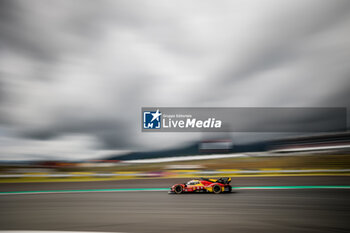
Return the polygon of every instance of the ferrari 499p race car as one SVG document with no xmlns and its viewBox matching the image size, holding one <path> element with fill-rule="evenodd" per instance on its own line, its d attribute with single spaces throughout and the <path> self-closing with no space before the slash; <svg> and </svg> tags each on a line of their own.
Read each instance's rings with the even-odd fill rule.
<svg viewBox="0 0 350 233">
<path fill-rule="evenodd" d="M 229 193 L 233 190 L 230 184 L 231 180 L 231 178 L 221 178 L 217 179 L 205 178 L 201 178 L 197 180 L 192 180 L 186 183 L 182 184 L 176 184 L 172 186 L 170 191 L 168 192 L 170 193 L 179 194 L 183 193 L 198 192 L 209 192 L 217 194 L 222 193 Z"/>
</svg>

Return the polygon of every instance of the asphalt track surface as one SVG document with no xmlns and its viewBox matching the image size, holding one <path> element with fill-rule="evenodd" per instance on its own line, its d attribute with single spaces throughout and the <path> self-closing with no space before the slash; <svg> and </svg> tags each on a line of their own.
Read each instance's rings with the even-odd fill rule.
<svg viewBox="0 0 350 233">
<path fill-rule="evenodd" d="M 0 192 L 13 191 L 25 191 L 48 190 L 70 190 L 93 189 L 105 189 L 128 188 L 167 188 L 174 184 L 187 182 L 191 178 L 175 178 L 171 179 L 141 179 L 127 180 L 105 181 L 74 182 L 55 182 L 49 183 L 45 182 L 41 183 L 0 183 Z M 240 177 L 232 178 L 232 186 L 246 187 L 251 186 L 285 186 L 302 185 L 300 186 L 309 185 L 350 185 L 350 176 L 276 176 L 272 176 L 270 177 Z"/>
<path fill-rule="evenodd" d="M 169 195 L 165 192 L 130 192 L 72 193 L 25 195 L 8 195 L 0 196 L 0 230 L 40 230 L 130 232 L 270 232 L 350 232 L 350 189 L 275 189 L 273 190 L 239 190 L 233 193 L 220 195 L 210 194 L 197 194 Z M 114 182 L 50 183 L 14 184 L 0 184 L 1 191 L 38 190 L 55 190 L 62 189 L 66 190 L 112 188 L 130 188 L 130 182 L 135 188 L 149 187 L 166 188 L 173 183 L 186 181 L 186 179 L 175 180 L 163 179 L 154 180 L 120 181 Z M 233 184 L 239 186 L 322 185 L 350 185 L 350 177 L 262 177 L 260 178 L 234 179 Z"/>
</svg>

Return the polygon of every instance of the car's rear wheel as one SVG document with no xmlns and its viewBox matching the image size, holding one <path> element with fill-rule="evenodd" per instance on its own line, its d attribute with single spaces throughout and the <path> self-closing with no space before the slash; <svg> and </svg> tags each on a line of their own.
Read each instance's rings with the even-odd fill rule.
<svg viewBox="0 0 350 233">
<path fill-rule="evenodd" d="M 217 185 L 214 185 L 213 188 L 213 193 L 217 194 L 221 193 L 222 189 L 221 186 Z"/>
<path fill-rule="evenodd" d="M 176 185 L 174 188 L 174 192 L 177 194 L 181 194 L 183 191 L 183 187 L 180 185 Z"/>
<path fill-rule="evenodd" d="M 229 185 L 227 186 L 228 188 L 227 192 L 230 193 L 232 192 L 232 186 Z"/>
</svg>

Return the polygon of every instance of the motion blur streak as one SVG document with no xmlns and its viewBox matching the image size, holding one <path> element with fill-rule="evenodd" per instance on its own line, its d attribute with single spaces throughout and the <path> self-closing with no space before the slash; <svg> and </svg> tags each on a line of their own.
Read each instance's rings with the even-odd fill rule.
<svg viewBox="0 0 350 233">
<path fill-rule="evenodd" d="M 12 230 L 62 230 L 122 232 L 211 232 L 282 232 L 280 233 L 295 232 L 307 233 L 311 228 L 315 232 L 349 232 L 350 203 L 348 199 L 350 190 L 346 189 L 299 189 L 295 190 L 241 190 L 235 193 L 224 195 L 204 194 L 171 195 L 161 192 L 82 193 L 78 195 L 64 194 L 4 196 L 0 198 L 1 211 L 0 216 L 0 224 L 3 229 Z"/>
<path fill-rule="evenodd" d="M 350 189 L 343 189 L 339 187 L 350 187 L 350 176 L 315 176 L 311 177 L 242 177 L 233 179 L 232 185 L 237 188 L 230 194 L 217 195 L 213 194 L 202 194 L 168 195 L 165 190 L 174 183 L 184 183 L 186 178 L 106 181 L 96 182 L 26 183 L 17 183 L 1 184 L 0 192 L 20 192 L 42 190 L 52 191 L 63 190 L 76 193 L 52 193 L 48 195 L 0 195 L 0 227 L 5 230 L 37 230 L 131 232 L 216 232 L 219 228 L 221 232 L 241 232 L 245 233 L 266 232 L 296 232 L 307 233 L 311 229 L 317 232 L 349 232 L 350 203 L 348 198 L 350 194 Z M 78 190 L 89 190 L 146 189 L 150 187 L 165 191 L 153 192 L 97 192 L 85 193 Z M 323 189 L 317 188 L 304 189 L 310 187 L 328 187 Z M 288 186 L 295 189 L 282 188 Z"/>
<path fill-rule="evenodd" d="M 69 193 L 80 193 L 103 192 L 148 192 L 167 191 L 170 189 L 168 188 L 136 188 L 134 189 L 105 189 L 77 190 L 55 190 L 49 191 L 45 190 L 41 191 L 34 191 L 12 192 L 0 192 L 0 195 L 15 195 L 38 194 L 46 194 Z M 233 189 L 238 190 L 251 190 L 274 189 L 350 189 L 350 186 L 258 186 L 254 187 L 233 187 Z"/>
</svg>

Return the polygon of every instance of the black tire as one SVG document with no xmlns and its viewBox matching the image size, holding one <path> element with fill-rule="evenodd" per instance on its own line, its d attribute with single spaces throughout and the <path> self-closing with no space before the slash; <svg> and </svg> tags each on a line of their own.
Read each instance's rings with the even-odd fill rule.
<svg viewBox="0 0 350 233">
<path fill-rule="evenodd" d="M 228 189 L 227 193 L 231 193 L 232 191 L 232 186 L 228 185 L 228 187 L 227 185 Z"/>
<path fill-rule="evenodd" d="M 221 186 L 216 184 L 215 186 L 214 184 L 212 191 L 213 189 L 213 193 L 218 194 L 219 194 L 223 191 L 222 190 Z"/>
<path fill-rule="evenodd" d="M 183 191 L 183 187 L 180 185 L 176 185 L 174 189 L 174 192 L 177 194 L 181 194 Z"/>
</svg>

